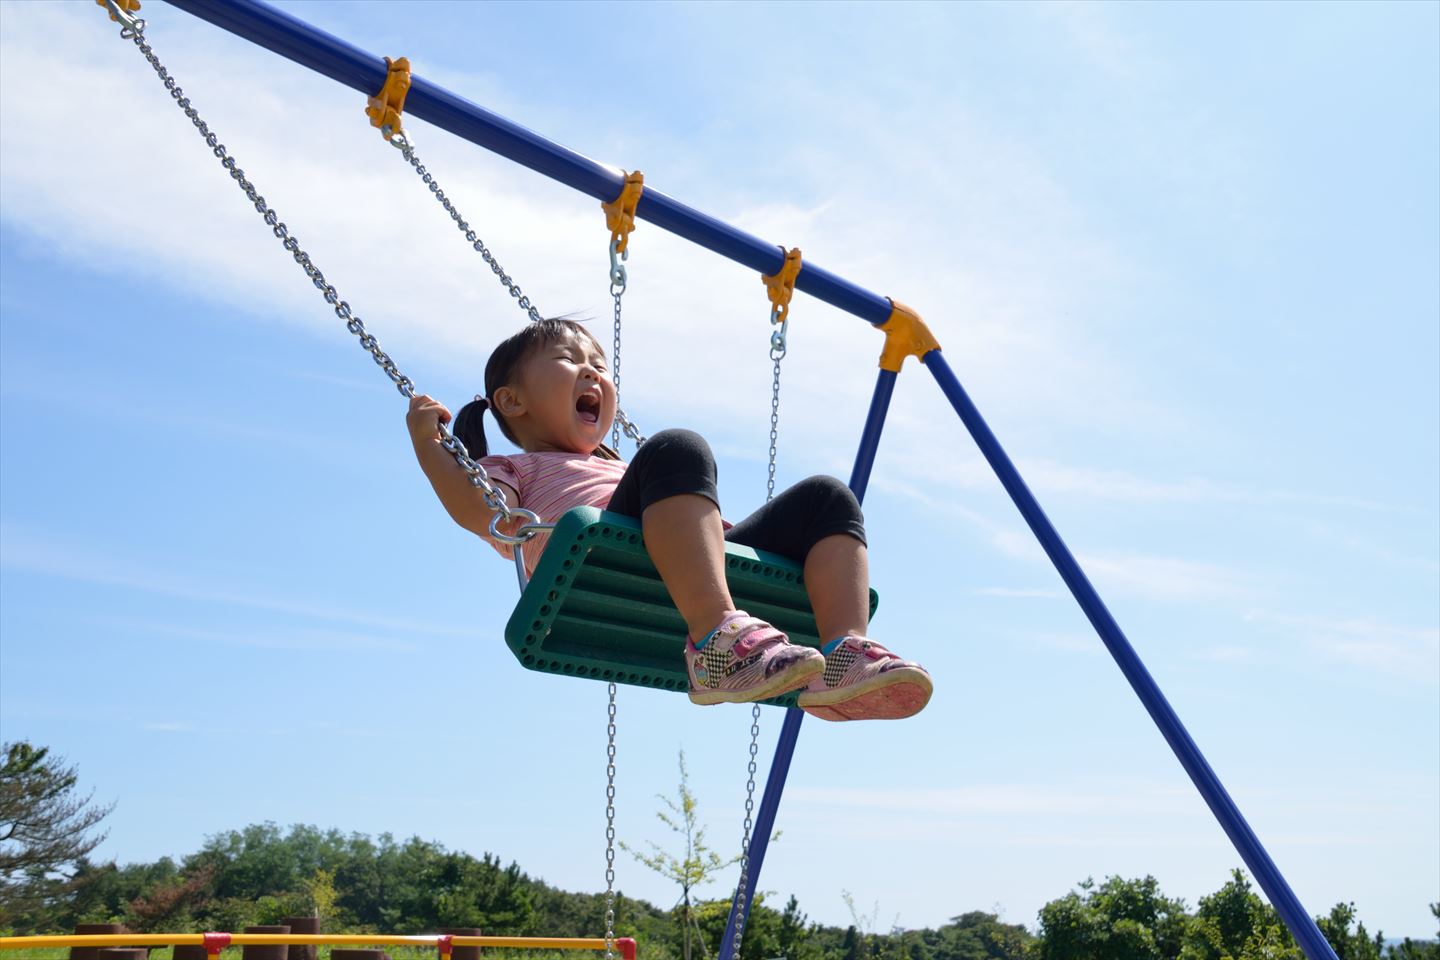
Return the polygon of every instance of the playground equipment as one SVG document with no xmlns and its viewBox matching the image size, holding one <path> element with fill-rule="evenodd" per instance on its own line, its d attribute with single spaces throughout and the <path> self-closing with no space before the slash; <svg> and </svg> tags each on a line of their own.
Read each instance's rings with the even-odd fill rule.
<svg viewBox="0 0 1440 960">
<path fill-rule="evenodd" d="M 451 960 L 455 947 L 481 947 L 567 951 L 607 951 L 607 940 L 596 938 L 537 938 L 437 935 L 405 936 L 374 935 L 252 934 L 209 932 L 200 934 L 125 934 L 0 937 L 0 951 L 43 948 L 203 946 L 210 960 L 218 960 L 223 949 L 230 946 L 275 946 L 298 945 L 435 947 L 439 960 Z M 623 960 L 636 960 L 636 942 L 631 938 L 619 938 L 613 942 Z"/>
<path fill-rule="evenodd" d="M 1334 953 L 1237 808 L 948 365 L 935 338 L 913 310 L 854 285 L 811 263 L 791 277 L 794 287 L 865 320 L 886 334 L 880 369 L 850 480 L 851 489 L 863 500 L 894 386 L 906 357 L 913 356 L 932 374 L 1199 792 L 1310 960 L 1335 960 Z M 407 95 L 410 113 L 609 204 L 627 188 L 625 177 L 418 78 L 409 78 Z M 256 0 L 169 0 L 173 5 L 368 95 L 384 88 L 393 65 Z M 134 42 L 272 230 L 403 395 L 413 395 L 413 386 L 311 261 L 197 114 L 145 42 L 143 21 L 134 16 L 135 0 L 99 0 L 122 25 L 122 36 Z M 721 223 L 649 187 L 636 197 L 632 214 L 773 278 L 782 276 L 790 257 L 783 249 Z M 787 712 L 751 841 L 748 800 L 744 869 L 720 955 L 735 957 L 804 714 L 792 708 Z M 509 507 L 458 442 L 446 446 L 504 520 L 526 520 L 515 533 L 520 542 L 534 535 L 539 518 Z M 488 254 L 486 259 L 520 305 L 533 313 L 533 308 Z M 772 413 L 771 477 L 773 482 L 775 419 L 778 415 L 778 356 L 776 360 L 776 391 Z M 486 252 L 449 204 L 445 207 L 477 251 Z M 614 702 L 611 698 L 611 782 L 607 797 L 613 802 Z M 612 285 L 618 249 L 612 234 Z M 384 125 L 387 102 L 383 96 L 377 109 Z M 406 159 L 425 177 L 412 152 Z M 617 338 L 620 301 L 612 286 L 616 304 Z M 444 202 L 431 177 L 426 184 Z M 615 943 L 612 930 L 601 945 Z"/>
</svg>

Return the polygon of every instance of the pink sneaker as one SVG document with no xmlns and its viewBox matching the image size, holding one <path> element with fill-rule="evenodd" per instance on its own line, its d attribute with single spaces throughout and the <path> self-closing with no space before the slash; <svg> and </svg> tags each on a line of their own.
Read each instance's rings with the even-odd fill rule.
<svg viewBox="0 0 1440 960">
<path fill-rule="evenodd" d="M 764 621 L 735 610 L 725 616 L 718 627 L 697 645 L 687 636 L 686 659 L 690 683 L 689 696 L 692 702 L 705 705 L 726 702 L 750 702 L 777 696 L 803 686 L 825 670 L 825 658 L 814 648 L 790 644 L 785 634 Z"/>
<path fill-rule="evenodd" d="M 917 663 L 903 660 L 878 643 L 862 636 L 846 636 L 826 645 L 825 667 L 821 676 L 815 678 L 798 697 L 798 706 L 814 716 L 833 721 L 876 719 L 899 719 L 914 715 L 925 707 L 932 693 L 933 685 L 928 672 Z"/>
</svg>

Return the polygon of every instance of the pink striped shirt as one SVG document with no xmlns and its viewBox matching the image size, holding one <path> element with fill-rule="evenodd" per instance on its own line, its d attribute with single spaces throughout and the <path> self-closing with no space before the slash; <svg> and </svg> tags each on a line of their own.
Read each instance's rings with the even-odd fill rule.
<svg viewBox="0 0 1440 960">
<path fill-rule="evenodd" d="M 605 508 L 627 467 L 626 463 L 577 453 L 537 452 L 503 456 L 487 456 L 478 461 L 493 479 L 506 483 L 518 492 L 521 507 L 533 511 L 546 523 L 553 522 L 570 509 L 579 505 Z M 526 573 L 532 573 L 550 536 L 542 532 L 525 545 Z M 513 549 L 508 545 L 490 541 L 502 556 L 513 560 Z"/>
</svg>

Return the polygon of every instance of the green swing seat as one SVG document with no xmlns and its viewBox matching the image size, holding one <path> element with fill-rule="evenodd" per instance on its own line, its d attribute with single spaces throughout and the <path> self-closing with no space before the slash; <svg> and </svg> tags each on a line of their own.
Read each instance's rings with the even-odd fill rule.
<svg viewBox="0 0 1440 960">
<path fill-rule="evenodd" d="M 506 642 L 522 665 L 533 670 L 673 691 L 688 690 L 683 651 L 687 628 L 644 547 L 638 520 L 586 506 L 570 510 L 558 521 L 534 573 L 505 629 Z M 791 641 L 817 647 L 821 644 L 799 563 L 737 544 L 726 544 L 726 571 L 729 588 L 738 607 L 786 632 Z M 795 692 L 764 702 L 782 706 L 794 706 Z M 878 594 L 870 590 L 871 615 L 878 605 Z"/>
</svg>

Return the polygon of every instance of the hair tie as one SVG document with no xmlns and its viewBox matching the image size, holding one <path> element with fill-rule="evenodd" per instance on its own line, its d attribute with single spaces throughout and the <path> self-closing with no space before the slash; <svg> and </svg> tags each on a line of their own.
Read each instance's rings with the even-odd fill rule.
<svg viewBox="0 0 1440 960">
<path fill-rule="evenodd" d="M 474 398 L 474 402 L 478 404 L 483 411 L 490 408 L 489 401 L 484 397 L 480 395 L 476 395 Z"/>
</svg>

